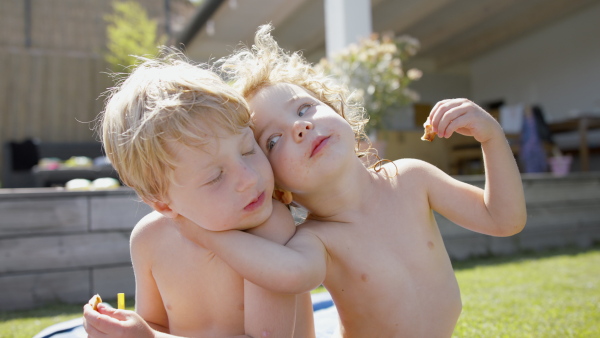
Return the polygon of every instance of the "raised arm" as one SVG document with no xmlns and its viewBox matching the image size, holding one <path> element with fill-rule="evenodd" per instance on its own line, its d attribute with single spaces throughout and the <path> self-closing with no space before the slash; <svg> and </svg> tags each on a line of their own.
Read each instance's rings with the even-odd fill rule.
<svg viewBox="0 0 600 338">
<path fill-rule="evenodd" d="M 297 294 L 312 290 L 321 284 L 325 277 L 326 261 L 326 251 L 320 239 L 309 231 L 298 230 L 289 242 L 284 246 L 249 233 L 237 230 L 217 232 L 209 232 L 187 221 L 183 221 L 178 224 L 181 232 L 190 240 L 213 251 L 246 279 L 265 288 L 276 292 Z M 289 212 L 281 203 L 274 201 L 274 213 Z"/>
<path fill-rule="evenodd" d="M 456 223 L 474 231 L 495 236 L 509 236 L 520 232 L 526 224 L 526 212 L 525 201 L 521 178 L 517 165 L 502 128 L 494 118 L 474 103 L 465 99 L 453 99 L 439 102 L 433 109 L 428 120 L 441 138 L 448 138 L 455 132 L 474 138 L 481 143 L 484 162 L 486 182 L 483 190 L 453 179 L 436 168 L 430 167 L 426 168 L 430 178 L 424 181 L 428 189 L 428 195 L 432 208 Z"/>
</svg>

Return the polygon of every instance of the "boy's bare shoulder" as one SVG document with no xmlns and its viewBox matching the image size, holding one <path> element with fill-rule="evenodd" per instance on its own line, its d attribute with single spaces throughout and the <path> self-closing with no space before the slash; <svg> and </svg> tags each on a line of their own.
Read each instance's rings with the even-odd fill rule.
<svg viewBox="0 0 600 338">
<path fill-rule="evenodd" d="M 142 218 L 135 226 L 131 234 L 131 245 L 134 245 L 144 243 L 151 243 L 163 239 L 167 235 L 171 233 L 175 230 L 174 225 L 174 221 L 170 218 L 166 217 L 158 212 L 153 211 Z"/>
</svg>

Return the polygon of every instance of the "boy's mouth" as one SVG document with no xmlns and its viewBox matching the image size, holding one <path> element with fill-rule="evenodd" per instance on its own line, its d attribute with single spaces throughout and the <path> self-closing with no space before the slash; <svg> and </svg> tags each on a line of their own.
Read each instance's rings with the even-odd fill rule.
<svg viewBox="0 0 600 338">
<path fill-rule="evenodd" d="M 328 141 L 330 137 L 320 136 L 315 139 L 312 144 L 312 150 L 310 156 L 311 158 L 319 152 L 320 152 L 320 150 L 324 148 Z"/>
<path fill-rule="evenodd" d="M 246 211 L 253 211 L 260 207 L 263 203 L 265 199 L 265 194 L 263 191 L 260 195 L 247 205 L 244 209 Z"/>
</svg>

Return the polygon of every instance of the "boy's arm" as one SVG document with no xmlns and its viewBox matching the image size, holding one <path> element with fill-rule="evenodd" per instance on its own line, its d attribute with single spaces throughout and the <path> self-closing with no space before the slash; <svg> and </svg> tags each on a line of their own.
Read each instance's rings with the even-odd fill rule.
<svg viewBox="0 0 600 338">
<path fill-rule="evenodd" d="M 454 99 L 439 102 L 432 110 L 429 120 L 440 138 L 448 138 L 454 132 L 473 137 L 481 143 L 484 161 L 486 182 L 484 190 L 453 179 L 433 166 L 427 169 L 431 175 L 425 181 L 428 191 L 429 200 L 432 208 L 456 223 L 474 231 L 495 236 L 509 236 L 520 232 L 525 225 L 526 219 L 525 201 L 521 178 L 517 165 L 504 133 L 498 122 L 480 107 L 467 99 Z"/>
<path fill-rule="evenodd" d="M 236 230 L 217 232 L 210 232 L 188 221 L 178 222 L 179 231 L 190 240 L 213 251 L 246 279 L 269 290 L 277 292 L 297 294 L 312 290 L 321 284 L 325 277 L 326 265 L 326 251 L 324 245 L 316 235 L 305 229 L 299 229 L 285 246 L 246 232 Z M 280 203 L 274 201 L 274 210 Z"/>
<path fill-rule="evenodd" d="M 130 241 L 130 251 L 135 278 L 135 286 L 136 290 L 135 297 L 136 312 L 154 329 L 161 332 L 169 332 L 168 321 L 168 317 L 162 299 L 151 270 L 152 262 L 152 255 L 156 252 L 152 248 L 154 241 L 152 237 L 155 234 L 151 231 L 147 231 L 150 224 L 146 224 L 148 218 L 144 218 L 136 226 L 132 233 Z M 163 222 L 163 218 L 149 222 Z"/>
</svg>

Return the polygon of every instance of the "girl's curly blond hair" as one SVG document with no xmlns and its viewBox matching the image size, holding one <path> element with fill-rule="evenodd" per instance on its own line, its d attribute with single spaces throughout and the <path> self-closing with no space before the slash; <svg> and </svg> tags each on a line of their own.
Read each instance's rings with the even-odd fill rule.
<svg viewBox="0 0 600 338">
<path fill-rule="evenodd" d="M 364 108 L 352 99 L 349 90 L 321 72 L 314 69 L 299 52 L 289 53 L 279 47 L 271 34 L 273 27 L 269 24 L 259 27 L 255 35 L 254 45 L 250 48 L 243 46 L 229 56 L 218 61 L 223 77 L 228 81 L 249 101 L 260 89 L 279 83 L 287 83 L 297 85 L 309 91 L 315 98 L 328 105 L 348 122 L 354 131 L 356 142 L 355 150 L 358 156 L 363 156 L 368 152 L 360 149 L 360 143 L 364 141 L 370 149 L 370 142 L 365 133 L 365 126 L 368 121 Z"/>
</svg>

